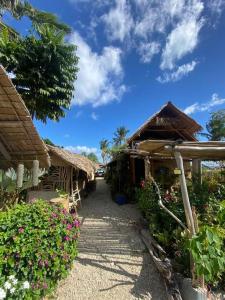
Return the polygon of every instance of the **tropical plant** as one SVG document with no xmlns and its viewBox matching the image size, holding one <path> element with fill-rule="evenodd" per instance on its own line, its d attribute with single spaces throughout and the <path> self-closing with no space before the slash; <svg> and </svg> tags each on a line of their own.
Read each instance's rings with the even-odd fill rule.
<svg viewBox="0 0 225 300">
<path fill-rule="evenodd" d="M 46 123 L 47 118 L 58 121 L 60 117 L 65 117 L 65 109 L 69 109 L 74 89 L 74 83 L 78 69 L 77 67 L 78 59 L 75 54 L 76 47 L 65 42 L 65 33 L 53 26 L 46 25 L 38 26 L 36 31 L 26 37 L 19 37 L 16 39 L 10 39 L 7 30 L 3 30 L 0 37 L 0 63 L 6 68 L 8 72 L 12 72 L 15 76 L 12 80 L 18 91 L 22 96 L 32 116 Z"/>
<path fill-rule="evenodd" d="M 66 33 L 70 33 L 71 30 L 69 26 L 64 23 L 59 21 L 57 16 L 54 15 L 54 14 L 39 10 L 32 6 L 28 1 L 18 0 L 0 0 L 0 5 L 1 15 L 3 15 L 5 11 L 9 11 L 16 19 L 20 19 L 25 16 L 29 18 L 31 21 L 34 27 L 45 24 L 52 25 L 56 27 L 56 28 L 65 32 Z"/>
<path fill-rule="evenodd" d="M 98 158 L 96 154 L 92 152 L 90 153 L 83 152 L 80 154 L 86 157 L 90 160 L 95 163 L 98 163 Z"/>
<path fill-rule="evenodd" d="M 12 12 L 12 13 L 15 12 L 16 9 L 20 1 L 18 0 L 0 0 L 0 9 L 2 12 L 0 13 L 3 13 L 4 10 L 8 10 Z"/>
<path fill-rule="evenodd" d="M 224 227 L 225 223 L 225 200 L 220 205 L 217 215 L 214 215 L 214 222 L 211 226 L 205 225 L 200 226 L 199 232 L 193 237 L 189 241 L 187 245 L 188 250 L 190 251 L 194 260 L 196 272 L 199 277 L 203 275 L 206 282 L 215 285 L 221 280 L 225 270 L 225 253 L 224 249 L 225 245 L 225 231 Z"/>
<path fill-rule="evenodd" d="M 106 139 L 104 139 L 100 141 L 100 146 L 101 154 L 103 162 L 104 165 L 106 163 L 106 159 L 109 149 L 109 141 Z"/>
<path fill-rule="evenodd" d="M 26 204 L 18 205 L 9 211 L 0 213 L 0 286 L 1 288 L 0 293 L 5 293 L 7 299 L 41 299 L 47 294 L 53 291 L 58 281 L 66 276 L 77 254 L 77 241 L 79 234 L 79 221 L 76 216 L 68 213 L 63 208 L 51 205 L 44 201 L 40 200 L 32 204 Z M 14 286 L 17 282 L 24 286 L 22 290 L 19 286 Z"/>
<path fill-rule="evenodd" d="M 217 141 L 224 140 L 225 138 L 225 109 L 223 109 L 216 112 L 213 112 L 210 119 L 206 125 L 207 133 L 201 133 L 201 135 L 205 136 L 211 141 Z"/>
<path fill-rule="evenodd" d="M 48 138 L 44 138 L 43 140 L 45 144 L 52 146 L 57 146 Z"/>
<path fill-rule="evenodd" d="M 117 128 L 115 134 L 114 132 L 114 137 L 113 139 L 115 146 L 120 146 L 124 143 L 126 143 L 126 137 L 129 131 L 125 126 L 122 126 Z"/>
</svg>

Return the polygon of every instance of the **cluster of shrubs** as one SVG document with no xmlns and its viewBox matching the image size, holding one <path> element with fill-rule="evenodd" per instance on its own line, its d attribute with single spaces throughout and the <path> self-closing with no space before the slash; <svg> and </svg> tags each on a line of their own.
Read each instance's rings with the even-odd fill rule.
<svg viewBox="0 0 225 300">
<path fill-rule="evenodd" d="M 57 282 L 66 276 L 68 271 L 71 267 L 74 260 L 77 255 L 77 242 L 79 235 L 79 221 L 75 214 L 69 213 L 61 207 L 51 205 L 44 201 L 40 200 L 32 204 L 20 204 L 5 212 L 0 212 L 0 299 L 39 299 L 52 292 L 56 286 Z"/>
<path fill-rule="evenodd" d="M 163 246 L 167 253 L 174 263 L 175 270 L 182 273 L 186 276 L 190 276 L 190 251 L 194 260 L 197 274 L 200 276 L 204 275 L 205 281 L 212 287 L 224 288 L 225 252 L 225 229 L 224 231 L 225 222 L 225 189 L 224 185 L 213 181 L 208 179 L 203 181 L 202 185 L 195 186 L 189 182 L 188 186 L 191 205 L 195 208 L 196 214 L 198 219 L 199 229 L 198 233 L 190 240 L 188 235 L 171 216 L 161 209 L 158 203 L 158 197 L 154 185 L 150 182 L 143 182 L 140 188 L 136 190 L 136 196 L 138 203 L 140 209 L 148 222 L 151 233 L 159 243 Z M 179 189 L 171 192 L 164 192 L 162 188 L 161 195 L 165 206 L 177 216 L 181 220 L 186 223 L 182 198 Z"/>
</svg>

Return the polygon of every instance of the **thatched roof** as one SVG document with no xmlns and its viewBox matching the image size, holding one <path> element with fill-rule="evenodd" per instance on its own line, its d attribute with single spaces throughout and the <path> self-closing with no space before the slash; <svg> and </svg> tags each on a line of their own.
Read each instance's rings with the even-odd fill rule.
<svg viewBox="0 0 225 300">
<path fill-rule="evenodd" d="M 59 161 L 63 161 L 66 165 L 70 165 L 74 167 L 75 168 L 82 170 L 87 173 L 88 177 L 92 177 L 93 173 L 95 172 L 95 168 L 93 162 L 86 157 L 78 154 L 73 153 L 63 148 L 47 145 L 49 152 L 50 157 L 52 158 L 53 155 L 56 156 Z M 58 163 L 57 162 L 54 158 L 54 161 L 52 161 L 52 165 L 56 165 Z"/>
<path fill-rule="evenodd" d="M 173 141 L 165 140 L 148 140 L 140 142 L 136 146 L 136 150 L 131 151 L 136 151 L 143 155 L 147 155 L 153 158 L 174 158 L 174 150 L 181 152 L 182 156 L 187 159 L 215 160 L 225 160 L 225 141 L 217 141 L 197 142 L 199 141 L 193 142 L 184 142 L 178 143 Z"/>
<path fill-rule="evenodd" d="M 4 68 L 0 65 L 0 168 L 6 168 L 15 166 L 19 162 L 23 162 L 29 169 L 32 165 L 32 160 L 39 159 L 41 167 L 48 167 L 50 162 L 46 146 L 45 145 L 39 135 L 32 121 L 30 114 L 23 101 L 6 72 Z"/>
<path fill-rule="evenodd" d="M 155 114 L 146 121 L 128 140 L 129 145 L 133 142 L 149 139 L 168 139 L 175 140 L 180 139 L 190 141 L 196 141 L 194 134 L 201 130 L 202 128 L 197 122 L 188 116 L 180 110 L 170 102 L 167 102 L 160 110 L 160 111 Z"/>
</svg>

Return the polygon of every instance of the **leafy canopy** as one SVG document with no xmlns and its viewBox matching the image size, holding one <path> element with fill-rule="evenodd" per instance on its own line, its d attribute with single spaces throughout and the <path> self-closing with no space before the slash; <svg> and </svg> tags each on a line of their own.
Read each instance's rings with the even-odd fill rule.
<svg viewBox="0 0 225 300">
<path fill-rule="evenodd" d="M 114 134 L 114 138 L 113 139 L 115 146 L 119 146 L 126 142 L 126 137 L 129 131 L 125 126 L 121 126 L 120 128 L 119 126 Z"/>
<path fill-rule="evenodd" d="M 204 133 L 203 135 L 207 137 L 210 141 L 217 141 L 224 140 L 225 138 L 225 109 L 223 109 L 216 112 L 213 112 L 209 121 L 206 125 L 206 130 L 207 128 L 208 133 Z"/>
<path fill-rule="evenodd" d="M 76 79 L 78 58 L 75 54 L 76 47 L 65 42 L 65 32 L 52 25 L 45 24 L 37 26 L 35 30 L 25 37 L 18 37 L 15 39 L 11 39 L 6 28 L 3 30 L 0 36 L 0 63 L 6 68 L 8 72 L 12 72 L 16 76 L 12 80 L 27 106 L 32 116 L 39 120 L 46 122 L 47 118 L 58 121 L 60 117 L 65 117 L 65 109 L 69 108 L 73 94 L 74 86 L 74 82 Z"/>
<path fill-rule="evenodd" d="M 101 154 L 103 162 L 104 165 L 106 162 L 107 156 L 109 153 L 109 141 L 106 139 L 102 139 L 100 142 L 100 146 Z"/>
<path fill-rule="evenodd" d="M 85 152 L 83 152 L 80 154 L 86 157 L 93 162 L 98 163 L 98 158 L 96 154 L 92 152 L 88 154 Z"/>
</svg>

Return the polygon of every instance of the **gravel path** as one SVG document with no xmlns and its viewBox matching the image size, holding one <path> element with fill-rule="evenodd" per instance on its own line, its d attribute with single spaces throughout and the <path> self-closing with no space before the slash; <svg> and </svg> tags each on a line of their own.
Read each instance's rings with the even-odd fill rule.
<svg viewBox="0 0 225 300">
<path fill-rule="evenodd" d="M 86 199 L 83 200 L 83 208 L 79 211 L 81 222 L 81 234 L 79 244 L 79 255 L 70 274 L 59 286 L 57 292 L 57 300 L 86 300 L 90 299 L 101 300 L 124 300 L 141 299 L 166 300 L 165 288 L 156 269 L 147 252 L 139 236 L 135 223 L 140 217 L 139 213 L 135 206 L 130 204 L 119 206 L 111 200 L 108 187 L 102 179 L 97 180 L 97 190 Z"/>
</svg>

